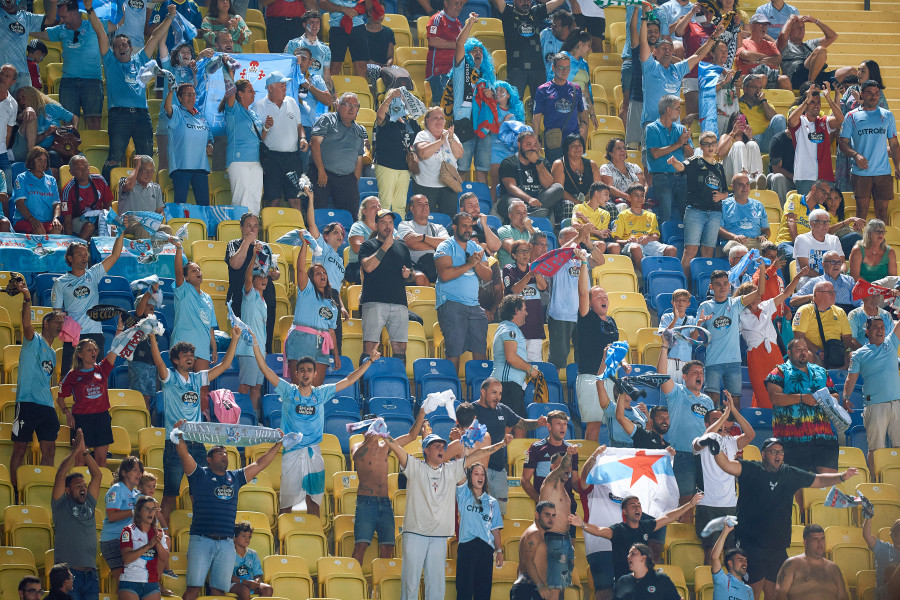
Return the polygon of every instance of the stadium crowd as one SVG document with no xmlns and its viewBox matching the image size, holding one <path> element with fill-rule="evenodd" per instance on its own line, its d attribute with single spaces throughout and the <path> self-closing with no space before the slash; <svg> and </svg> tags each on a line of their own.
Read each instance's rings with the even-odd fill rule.
<svg viewBox="0 0 900 600">
<path fill-rule="evenodd" d="M 900 493 L 883 476 L 900 438 L 900 285 L 891 219 L 900 152 L 878 62 L 838 66 L 835 25 L 776 0 L 748 12 L 737 0 L 642 2 L 417 0 L 404 6 L 372 0 L 244 0 L 129 2 L 0 0 L 0 233 L 3 247 L 61 236 L 67 268 L 41 288 L 38 272 L 7 273 L 12 339 L 3 353 L 6 383 L 15 384 L 14 415 L 8 431 L 10 497 L 4 536 L 29 547 L 34 536 L 16 537 L 15 510 L 41 511 L 33 486 L 35 469 L 48 468 L 49 563 L 19 581 L 19 600 L 97 600 L 102 592 L 126 600 L 233 595 L 302 598 L 271 574 L 273 556 L 287 562 L 287 576 L 309 580 L 308 596 L 369 597 L 368 575 L 383 598 L 441 600 L 452 573 L 457 599 L 494 599 L 501 580 L 511 600 L 564 600 L 573 586 L 586 599 L 689 599 L 685 576 L 714 600 L 860 597 L 870 571 L 876 600 L 900 598 Z M 265 425 L 287 436 L 275 444 L 207 445 L 190 435 L 194 423 Z M 214 236 L 173 233 L 186 204 L 230 207 L 234 222 Z M 317 561 L 294 563 L 287 545 L 291 517 L 324 545 Z M 123 392 L 141 395 L 134 409 L 159 429 L 131 428 L 124 453 L 115 416 Z M 141 282 L 126 265 L 139 239 L 158 245 L 157 274 Z M 249 76 L 246 65 L 260 53 L 287 56 L 294 69 Z M 272 495 L 262 528 L 238 511 L 251 493 Z M 611 494 L 604 470 L 610 464 L 631 470 L 633 493 Z M 425 65 L 399 64 L 413 42 L 401 11 L 417 22 Z M 622 18 L 621 57 L 609 54 L 605 10 Z M 838 529 L 856 544 L 856 561 L 842 563 L 834 549 Z M 110 310 L 109 282 L 125 275 L 125 309 Z M 353 509 L 346 547 L 336 525 L 346 505 Z M 354 492 L 352 505 L 340 502 L 337 472 Z M 614 71 L 615 101 L 595 81 Z M 154 454 L 144 447 L 145 432 L 158 436 Z"/>
</svg>

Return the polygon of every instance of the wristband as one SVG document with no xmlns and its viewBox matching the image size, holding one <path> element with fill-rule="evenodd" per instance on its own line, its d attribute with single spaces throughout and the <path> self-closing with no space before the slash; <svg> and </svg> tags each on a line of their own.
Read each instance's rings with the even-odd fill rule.
<svg viewBox="0 0 900 600">
<path fill-rule="evenodd" d="M 376 258 L 380 261 L 382 260 L 386 253 L 384 249 L 380 248 L 375 253 Z"/>
</svg>

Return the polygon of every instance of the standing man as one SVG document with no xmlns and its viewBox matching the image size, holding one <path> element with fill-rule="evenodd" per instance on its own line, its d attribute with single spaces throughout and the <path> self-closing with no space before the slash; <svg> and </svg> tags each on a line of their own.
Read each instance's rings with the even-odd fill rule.
<svg viewBox="0 0 900 600">
<path fill-rule="evenodd" d="M 188 550 L 187 588 L 182 596 L 188 600 L 196 600 L 209 579 L 209 589 L 215 595 L 223 595 L 230 589 L 236 554 L 233 541 L 239 489 L 267 467 L 281 450 L 282 442 L 277 442 L 256 461 L 242 469 L 228 470 L 228 454 L 225 447 L 220 445 L 212 446 L 207 452 L 207 466 L 199 467 L 190 453 L 180 434 L 175 447 L 183 469 L 189 482 L 194 511 L 190 529 L 190 542 Z M 186 420 L 175 422 L 175 428 L 179 428 Z"/>
<path fill-rule="evenodd" d="M 388 447 L 396 454 L 402 471 L 407 476 L 407 498 L 403 532 L 404 555 L 401 578 L 401 600 L 415 600 L 419 595 L 419 583 L 424 571 L 425 587 L 425 597 L 431 600 L 444 600 L 444 573 L 448 538 L 454 535 L 456 489 L 457 483 L 466 478 L 465 469 L 504 448 L 512 441 L 512 435 L 507 435 L 499 442 L 471 453 L 466 457 L 443 463 L 443 456 L 448 442 L 432 432 L 422 440 L 424 460 L 412 457 L 391 436 L 385 439 Z"/>
<path fill-rule="evenodd" d="M 18 105 L 11 90 L 17 80 L 17 70 L 12 64 L 5 64 L 0 67 L 0 170 L 5 176 L 4 188 L 7 199 L 3 201 L 3 209 L 5 214 L 9 214 L 7 202 L 9 189 L 12 188 L 12 179 L 11 164 L 7 152 L 13 144 L 13 132 L 16 125 L 16 119 L 18 111 Z"/>
<path fill-rule="evenodd" d="M 571 69 L 571 60 L 568 53 L 561 52 L 553 56 L 552 61 L 553 78 L 538 87 L 534 96 L 534 106 L 533 125 L 536 131 L 540 131 L 543 125 L 543 146 L 546 158 L 551 164 L 556 160 L 562 158 L 564 150 L 564 141 L 569 134 L 580 134 L 583 139 L 587 137 L 588 110 L 584 103 L 584 96 L 579 85 L 568 81 L 568 75 Z M 571 216 L 571 208 L 563 214 L 555 210 L 558 222 Z"/>
<path fill-rule="evenodd" d="M 493 277 L 484 255 L 484 251 L 472 238 L 472 218 L 466 213 L 458 213 L 453 217 L 454 237 L 440 243 L 436 249 L 434 261 L 438 276 L 436 287 L 438 320 L 445 338 L 446 356 L 458 369 L 460 357 L 465 351 L 471 351 L 474 360 L 486 360 L 487 318 L 478 301 L 478 279 L 488 281 Z"/>
<path fill-rule="evenodd" d="M 466 0 L 446 0 L 442 10 L 432 15 L 427 23 L 427 41 L 428 51 L 426 61 L 426 71 L 425 76 L 432 93 L 431 106 L 438 106 L 450 76 L 450 72 L 454 65 L 454 58 L 457 39 L 463 27 L 459 17 Z"/>
<path fill-rule="evenodd" d="M 405 285 L 411 281 L 413 264 L 408 246 L 393 237 L 393 212 L 382 208 L 376 215 L 376 236 L 364 242 L 359 249 L 360 267 L 364 273 L 360 302 L 362 314 L 363 334 L 363 346 L 360 365 L 366 360 L 380 342 L 382 329 L 387 328 L 393 356 L 406 362 L 406 351 L 408 339 L 409 315 Z"/>
<path fill-rule="evenodd" d="M 263 169 L 263 190 L 262 203 L 263 207 L 280 205 L 283 198 L 290 207 L 303 211 L 300 201 L 300 191 L 287 175 L 301 168 L 300 152 L 306 152 L 309 147 L 303 126 L 300 109 L 295 99 L 286 96 L 286 84 L 291 80 L 275 70 L 266 79 L 267 96 L 257 101 L 252 109 L 263 122 L 263 129 L 259 132 L 266 151 L 261 153 L 261 162 Z"/>
<path fill-rule="evenodd" d="M 798 193 L 805 194 L 817 180 L 823 179 L 829 181 L 834 181 L 834 171 L 831 159 L 832 136 L 837 129 L 841 127 L 844 117 L 840 107 L 831 93 L 831 85 L 826 81 L 822 88 L 815 85 L 810 85 L 802 102 L 789 113 L 787 121 L 796 149 L 795 154 L 795 182 Z M 831 115 L 821 115 L 823 94 L 830 110 Z"/>
<path fill-rule="evenodd" d="M 318 36 L 321 30 L 322 19 L 321 14 L 318 10 L 309 10 L 302 16 L 303 33 L 300 37 L 290 40 L 284 48 L 283 52 L 287 54 L 295 54 L 298 48 L 309 48 L 311 59 L 309 71 L 323 79 L 327 86 L 326 91 L 333 93 L 334 87 L 331 72 L 331 51 L 328 45 L 321 41 Z"/>
<path fill-rule="evenodd" d="M 99 596 L 99 583 L 96 565 L 97 541 L 95 510 L 102 480 L 102 474 L 90 451 L 85 447 L 83 434 L 80 428 L 76 433 L 69 453 L 57 470 L 51 497 L 51 505 L 54 527 L 54 561 L 67 563 L 73 574 L 73 586 L 69 594 L 73 600 L 97 600 Z M 80 454 L 90 473 L 90 481 L 86 482 L 84 476 L 78 472 L 68 473 Z"/>
<path fill-rule="evenodd" d="M 510 600 L 551 600 L 556 596 L 549 588 L 547 577 L 548 560 L 545 534 L 555 525 L 556 507 L 552 502 L 542 501 L 536 505 L 534 523 L 527 528 L 520 538 L 518 576 L 510 591 Z"/>
<path fill-rule="evenodd" d="M 738 496 L 735 532 L 738 546 L 746 553 L 749 564 L 747 581 L 753 590 L 754 596 L 758 598 L 763 590 L 768 598 L 776 598 L 776 577 L 787 557 L 786 549 L 790 546 L 792 505 L 795 492 L 806 487 L 823 488 L 844 482 L 857 474 L 857 469 L 852 467 L 841 473 L 816 474 L 785 464 L 785 447 L 779 439 L 771 438 L 764 441 L 761 447 L 762 455 L 761 462 L 730 459 L 722 452 L 714 456 L 716 462 L 724 471 L 737 478 L 741 492 Z"/>
<path fill-rule="evenodd" d="M 63 220 L 63 229 L 66 235 L 75 235 L 88 242 L 96 235 L 98 217 L 84 217 L 86 211 L 109 210 L 113 201 L 113 195 L 107 183 L 100 174 L 91 173 L 89 162 L 84 156 L 79 154 L 72 157 L 69 162 L 70 172 L 72 177 L 62 190 L 61 195 L 61 216 Z"/>
<path fill-rule="evenodd" d="M 553 13 L 551 17 L 551 26 L 544 29 L 540 32 L 540 43 L 547 74 L 546 80 L 548 81 L 554 78 L 552 66 L 552 58 L 561 51 L 563 43 L 565 42 L 575 24 L 572 15 L 564 9 L 560 9 Z"/>
<path fill-rule="evenodd" d="M 753 589 L 744 582 L 747 572 L 748 561 L 746 552 L 739 548 L 731 548 L 724 555 L 724 564 L 728 571 L 726 573 L 722 568 L 722 555 L 726 540 L 735 528 L 726 522 L 712 549 L 710 563 L 713 581 L 713 600 L 753 600 Z"/>
<path fill-rule="evenodd" d="M 797 15 L 798 11 L 795 7 L 788 4 L 783 0 L 770 0 L 769 2 L 761 5 L 756 9 L 756 14 L 764 16 L 768 26 L 766 33 L 772 40 L 777 40 L 784 25 L 792 15 Z"/>
<path fill-rule="evenodd" d="M 314 197 L 320 201 L 320 208 L 331 207 L 346 210 L 352 214 L 356 214 L 359 204 L 359 194 L 358 183 L 362 169 L 362 156 L 365 150 L 364 143 L 367 138 L 366 130 L 355 121 L 360 107 L 358 96 L 351 92 L 345 92 L 339 99 L 337 112 L 323 115 L 317 120 L 313 128 L 310 146 L 313 163 L 310 167 L 310 179 L 313 183 Z"/>
<path fill-rule="evenodd" d="M 862 105 L 846 114 L 841 130 L 839 141 L 840 151 L 852 158 L 851 177 L 857 204 L 856 217 L 867 218 L 870 199 L 874 198 L 876 217 L 889 224 L 888 206 L 894 195 L 887 149 L 889 144 L 891 160 L 894 166 L 894 179 L 900 177 L 900 145 L 897 140 L 895 117 L 891 112 L 878 106 L 880 87 L 877 82 L 871 80 L 861 83 Z"/>
<path fill-rule="evenodd" d="M 574 474 L 575 484 L 578 480 L 577 447 L 566 443 L 565 439 L 569 420 L 567 415 L 558 409 L 547 414 L 548 437 L 533 443 L 527 451 L 528 459 L 524 465 L 521 477 L 522 488 L 536 503 L 540 501 L 541 490 L 545 480 L 555 468 L 554 463 L 558 464 L 559 458 L 573 448 L 575 456 L 565 462 L 571 463 L 569 468 L 564 474 L 562 483 L 573 506 L 571 510 L 575 511 L 574 500 L 572 490 L 574 486 L 569 474 Z"/>
<path fill-rule="evenodd" d="M 787 559 L 777 574 L 775 591 L 777 599 L 814 600 L 818 598 L 831 598 L 837 600 L 848 600 L 847 591 L 841 569 L 833 562 L 826 558 L 826 543 L 824 529 L 818 524 L 808 524 L 803 531 L 804 553 Z"/>
<path fill-rule="evenodd" d="M 333 96 L 325 80 L 318 74 L 311 70 L 312 60 L 312 49 L 303 45 L 294 51 L 302 77 L 302 82 L 298 86 L 298 105 L 300 109 L 304 136 L 311 140 L 313 127 L 318 119 L 329 111 L 333 102 Z M 300 152 L 302 172 L 306 173 L 308 169 L 310 154 L 308 150 Z"/>
<path fill-rule="evenodd" d="M 517 89 L 521 99 L 526 98 L 525 89 L 529 87 L 530 95 L 536 99 L 537 90 L 546 80 L 541 47 L 540 32 L 549 15 L 563 4 L 565 0 L 550 0 L 546 3 L 529 0 L 515 0 L 510 6 L 503 0 L 494 0 L 494 4 L 502 22 L 507 52 L 507 81 Z M 538 122 L 534 122 L 535 131 L 539 130 Z M 567 76 L 567 72 L 563 77 L 563 82 Z"/>
<path fill-rule="evenodd" d="M 26 58 L 27 45 L 31 34 L 42 31 L 57 22 L 57 2 L 50 2 L 46 9 L 45 15 L 31 13 L 24 10 L 19 10 L 19 3 L 13 0 L 4 0 L 0 5 L 1 10 L 0 15 L 0 64 L 9 64 L 15 67 L 17 78 L 10 91 L 14 92 L 23 87 L 32 85 Z M 89 10 L 87 4 L 84 9 Z"/>
<path fill-rule="evenodd" d="M 687 198 L 686 178 L 671 165 L 671 158 L 682 163 L 686 156 L 693 156 L 690 130 L 679 122 L 681 101 L 676 95 L 664 95 L 657 104 L 659 118 L 651 123 L 642 125 L 645 138 L 643 145 L 646 153 L 646 163 L 653 182 L 651 193 L 656 204 L 660 223 L 683 216 Z M 645 112 L 648 104 L 645 100 Z"/>
</svg>

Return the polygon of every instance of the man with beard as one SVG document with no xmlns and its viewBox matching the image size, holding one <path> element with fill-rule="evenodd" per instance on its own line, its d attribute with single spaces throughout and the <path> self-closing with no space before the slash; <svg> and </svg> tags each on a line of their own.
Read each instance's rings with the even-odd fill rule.
<svg viewBox="0 0 900 600">
<path fill-rule="evenodd" d="M 788 559 L 778 573 L 775 593 L 776 600 L 815 600 L 821 598 L 829 598 L 837 600 L 847 600 L 848 596 L 840 568 L 833 562 L 825 558 L 826 543 L 824 530 L 820 525 L 810 524 L 803 529 L 804 553 Z"/>
<path fill-rule="evenodd" d="M 668 433 L 670 425 L 668 406 L 657 405 L 650 408 L 649 413 L 648 429 L 639 426 L 625 416 L 625 402 L 618 402 L 616 406 L 616 420 L 619 424 L 632 439 L 634 448 L 651 449 L 664 449 L 669 447 L 669 443 L 662 438 Z M 638 406 L 641 411 L 646 410 L 646 406 L 642 402 Z"/>
<path fill-rule="evenodd" d="M 556 508 L 552 502 L 543 501 L 536 504 L 534 523 L 527 528 L 520 539 L 518 577 L 510 591 L 510 600 L 550 600 L 554 596 L 547 583 L 547 549 L 545 539 L 545 533 L 552 529 L 555 520 Z"/>
<path fill-rule="evenodd" d="M 747 574 L 748 561 L 746 553 L 739 548 L 732 548 L 725 553 L 724 563 L 728 571 L 723 571 L 721 558 L 726 538 L 728 538 L 735 527 L 726 523 L 712 550 L 710 563 L 712 572 L 713 584 L 713 600 L 753 600 L 753 593 L 751 588 L 743 581 Z"/>
<path fill-rule="evenodd" d="M 71 450 L 57 470 L 52 491 L 51 504 L 54 526 L 54 561 L 67 563 L 74 577 L 72 590 L 68 593 L 74 600 L 96 600 L 99 596 L 99 585 L 96 565 L 97 543 L 95 509 L 103 475 L 89 450 L 85 447 L 83 433 L 78 428 L 72 443 Z M 83 458 L 90 474 L 90 481 L 86 482 L 84 476 L 78 472 L 68 473 L 79 454 Z"/>
</svg>

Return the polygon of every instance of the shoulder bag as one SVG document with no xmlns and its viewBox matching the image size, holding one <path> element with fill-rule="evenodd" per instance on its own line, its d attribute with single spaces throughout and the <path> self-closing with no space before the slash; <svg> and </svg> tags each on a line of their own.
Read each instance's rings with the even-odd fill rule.
<svg viewBox="0 0 900 600">
<path fill-rule="evenodd" d="M 814 302 L 813 307 L 815 312 L 819 331 L 823 346 L 823 366 L 827 369 L 843 368 L 845 360 L 846 347 L 841 339 L 826 340 L 819 311 Z"/>
<path fill-rule="evenodd" d="M 544 146 L 545 150 L 554 150 L 562 147 L 563 143 L 563 133 L 565 128 L 570 124 L 572 117 L 576 112 L 577 102 L 578 98 L 573 94 L 573 106 L 565 123 L 563 128 L 556 128 L 546 129 L 544 132 Z"/>
</svg>

